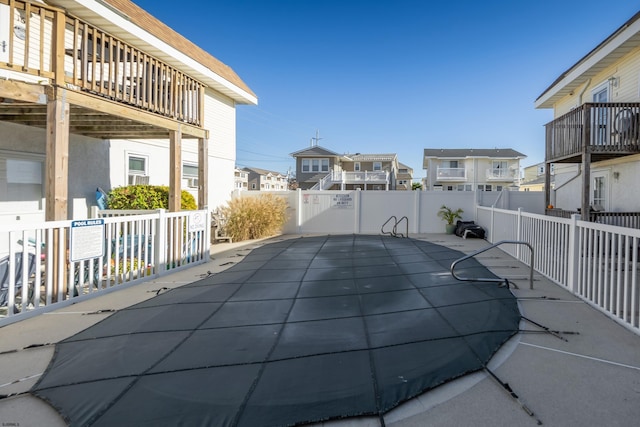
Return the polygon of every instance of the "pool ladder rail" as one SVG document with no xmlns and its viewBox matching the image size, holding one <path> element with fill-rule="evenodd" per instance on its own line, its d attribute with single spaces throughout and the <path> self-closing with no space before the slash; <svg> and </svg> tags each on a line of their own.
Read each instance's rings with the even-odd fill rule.
<svg viewBox="0 0 640 427">
<path fill-rule="evenodd" d="M 390 235 L 395 237 L 408 238 L 408 218 L 405 216 L 401 217 L 398 221 L 397 217 L 392 215 L 381 227 L 381 233 Z M 397 229 L 399 224 L 403 222 L 404 220 L 405 226 L 405 234 L 398 233 Z M 385 226 L 387 226 L 393 220 L 393 226 L 391 231 L 385 231 Z"/>
<path fill-rule="evenodd" d="M 455 272 L 455 267 L 462 262 L 484 252 L 504 244 L 515 244 L 528 246 L 531 254 L 529 268 L 530 268 L 529 277 L 529 289 L 533 290 L 533 269 L 534 249 L 529 243 L 522 241 L 508 240 L 504 240 L 495 243 L 489 246 L 469 254 L 452 262 L 450 269 L 452 276 L 456 279 L 462 281 L 489 282 L 500 283 L 504 283 L 508 286 L 510 281 L 506 278 L 467 278 L 458 276 Z"/>
</svg>

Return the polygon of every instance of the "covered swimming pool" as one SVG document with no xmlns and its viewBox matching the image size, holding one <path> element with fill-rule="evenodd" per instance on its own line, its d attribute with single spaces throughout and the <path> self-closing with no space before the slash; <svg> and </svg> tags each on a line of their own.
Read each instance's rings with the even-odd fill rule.
<svg viewBox="0 0 640 427">
<path fill-rule="evenodd" d="M 226 270 L 119 311 L 99 323 L 57 344 L 53 360 L 31 393 L 51 403 L 72 425 L 193 425 L 286 426 L 365 415 L 381 415 L 405 401 L 450 380 L 484 368 L 497 349 L 518 331 L 520 316 L 512 291 L 493 282 L 457 282 L 448 271 L 452 262 L 465 254 L 430 242 L 384 236 L 340 235 L 295 238 L 266 244 L 249 252 L 241 261 Z M 475 260 L 468 260 L 456 270 L 466 277 L 496 277 Z"/>
</svg>

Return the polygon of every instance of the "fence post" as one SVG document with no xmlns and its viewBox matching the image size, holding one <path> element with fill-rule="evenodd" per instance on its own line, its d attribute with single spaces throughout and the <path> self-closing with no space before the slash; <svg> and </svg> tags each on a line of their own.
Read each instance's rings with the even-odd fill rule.
<svg viewBox="0 0 640 427">
<path fill-rule="evenodd" d="M 157 232 L 156 243 L 154 250 L 155 252 L 155 262 L 158 276 L 163 275 L 167 269 L 166 260 L 167 237 L 166 220 L 166 213 L 165 209 L 158 209 L 158 217 L 156 227 Z"/>
<path fill-rule="evenodd" d="M 491 213 L 490 222 L 491 226 L 489 232 L 489 242 L 492 243 L 496 243 L 493 241 L 493 237 L 495 225 L 495 206 L 491 206 Z"/>
<path fill-rule="evenodd" d="M 297 216 L 296 219 L 296 229 L 298 234 L 302 234 L 302 228 L 301 230 L 303 214 L 302 191 L 299 187 L 296 191 Z"/>
<path fill-rule="evenodd" d="M 414 190 L 416 191 L 412 191 L 415 193 L 414 200 L 414 213 L 415 217 L 414 222 L 414 233 L 419 234 L 420 232 L 420 214 L 421 198 L 421 194 L 419 194 L 423 191 L 418 190 Z"/>
<path fill-rule="evenodd" d="M 208 209 L 208 206 L 204 206 L 205 224 L 205 229 L 204 233 L 205 241 L 205 251 L 204 255 L 206 260 L 210 260 L 211 238 L 211 213 Z"/>
<path fill-rule="evenodd" d="M 354 192 L 355 195 L 354 200 L 354 233 L 356 234 L 360 234 L 361 225 L 360 221 L 361 199 L 362 195 L 361 190 L 360 192 L 359 189 Z"/>
<path fill-rule="evenodd" d="M 568 264 L 567 281 L 567 286 L 569 290 L 575 294 L 577 290 L 578 267 L 579 251 L 579 235 L 577 222 L 581 215 L 573 214 L 571 216 L 571 222 L 569 228 L 568 255 L 567 260 Z"/>
<path fill-rule="evenodd" d="M 517 241 L 521 241 L 522 215 L 522 208 L 518 208 L 516 231 L 516 239 Z M 521 245 L 516 245 L 516 257 L 519 261 L 520 260 L 521 250 Z M 533 260 L 530 261 L 533 262 Z"/>
</svg>

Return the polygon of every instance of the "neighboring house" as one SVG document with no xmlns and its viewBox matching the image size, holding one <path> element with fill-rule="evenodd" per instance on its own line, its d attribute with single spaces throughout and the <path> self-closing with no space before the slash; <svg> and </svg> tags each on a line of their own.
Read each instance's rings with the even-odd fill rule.
<svg viewBox="0 0 640 427">
<path fill-rule="evenodd" d="M 546 167 L 544 162 L 529 166 L 523 168 L 523 177 L 520 183 L 520 191 L 544 191 L 546 179 L 545 176 L 545 171 Z M 554 164 L 551 164 L 551 188 L 554 188 Z"/>
<path fill-rule="evenodd" d="M 546 165 L 555 165 L 555 188 L 552 193 L 550 184 L 545 185 L 547 205 L 552 204 L 558 209 L 584 212 L 591 209 L 619 212 L 640 212 L 640 104 L 640 11 L 557 78 L 535 101 L 535 107 L 553 109 L 555 119 L 546 125 Z M 546 183 L 550 182 L 551 174 L 546 172 Z"/>
<path fill-rule="evenodd" d="M 180 189 L 186 189 L 195 195 L 200 208 L 213 208 L 226 202 L 234 186 L 236 105 L 257 103 L 257 97 L 233 70 L 128 0 L 52 0 L 45 3 L 0 0 L 0 166 L 0 215 L 3 219 L 58 220 L 86 218 L 95 201 L 96 188 L 109 189 L 130 184 L 149 184 L 168 185 L 170 189 L 170 210 L 180 210 Z"/>
<path fill-rule="evenodd" d="M 277 172 L 256 168 L 245 167 L 242 170 L 248 174 L 247 182 L 249 191 L 288 191 L 288 180 L 287 175 Z"/>
<path fill-rule="evenodd" d="M 412 190 L 413 178 L 413 169 L 402 163 L 398 163 L 398 170 L 396 182 L 396 190 Z"/>
<path fill-rule="evenodd" d="M 327 190 L 331 189 L 346 190 L 360 189 L 365 190 L 396 190 L 399 164 L 396 154 L 364 154 L 358 153 L 341 155 L 320 146 L 316 145 L 290 154 L 296 159 L 296 180 L 301 189 L 312 189 Z"/>
<path fill-rule="evenodd" d="M 517 190 L 520 179 L 519 173 L 520 169 L 520 161 L 527 156 L 512 149 L 436 149 L 426 148 L 424 152 L 423 167 L 425 171 L 424 190 L 465 191 L 473 191 L 478 190 L 487 191 Z"/>
<path fill-rule="evenodd" d="M 248 177 L 249 173 L 242 169 L 236 168 L 234 171 L 234 190 L 243 191 L 248 190 Z"/>
</svg>

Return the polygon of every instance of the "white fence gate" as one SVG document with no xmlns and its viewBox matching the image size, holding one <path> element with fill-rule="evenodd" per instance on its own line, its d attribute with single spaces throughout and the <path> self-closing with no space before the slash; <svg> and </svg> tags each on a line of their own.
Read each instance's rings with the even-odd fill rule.
<svg viewBox="0 0 640 427">
<path fill-rule="evenodd" d="M 209 261 L 210 218 L 207 211 L 167 212 L 163 210 L 149 212 L 139 211 L 110 211 L 101 211 L 103 218 L 86 220 L 0 225 L 0 237 L 8 246 L 8 251 L 0 255 L 0 326 L 103 292 L 125 285 L 131 285 L 191 265 Z"/>
</svg>

